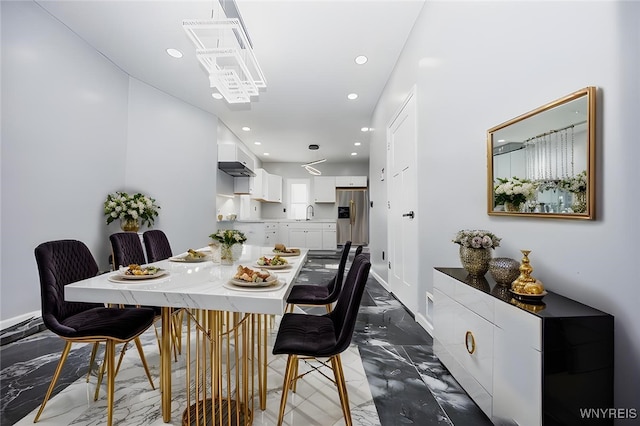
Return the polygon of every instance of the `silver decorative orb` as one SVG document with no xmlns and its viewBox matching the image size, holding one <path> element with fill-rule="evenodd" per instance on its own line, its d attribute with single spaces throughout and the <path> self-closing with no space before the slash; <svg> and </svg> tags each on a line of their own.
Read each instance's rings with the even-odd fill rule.
<svg viewBox="0 0 640 426">
<path fill-rule="evenodd" d="M 494 280 L 501 285 L 510 285 L 520 274 L 519 268 L 520 264 L 517 260 L 511 258 L 501 257 L 490 259 L 489 266 L 489 271 Z"/>
</svg>

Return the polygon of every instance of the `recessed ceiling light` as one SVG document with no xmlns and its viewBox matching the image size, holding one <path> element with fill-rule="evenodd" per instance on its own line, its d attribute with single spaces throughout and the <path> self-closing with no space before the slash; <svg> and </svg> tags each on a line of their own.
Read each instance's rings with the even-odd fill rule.
<svg viewBox="0 0 640 426">
<path fill-rule="evenodd" d="M 267 156 L 271 155 L 269 154 L 271 153 L 266 152 L 262 155 Z"/>
<path fill-rule="evenodd" d="M 365 64 L 368 60 L 368 58 L 367 57 L 363 55 L 360 55 L 355 58 L 355 60 L 356 64 L 360 65 Z"/>
<path fill-rule="evenodd" d="M 361 130 L 362 132 L 366 132 L 370 130 L 369 129 L 368 127 L 362 127 Z"/>
<path fill-rule="evenodd" d="M 242 127 L 243 132 L 244 131 L 248 131 L 247 132 L 251 130 L 250 128 L 251 127 L 246 126 Z"/>
<path fill-rule="evenodd" d="M 174 58 L 182 58 L 183 54 L 178 50 L 173 48 L 170 48 L 166 49 L 167 54 Z"/>
<path fill-rule="evenodd" d="M 255 141 L 254 144 L 257 145 L 261 145 L 261 142 L 259 141 Z"/>
<path fill-rule="evenodd" d="M 359 146 L 362 144 L 359 142 L 355 142 L 354 144 L 355 146 Z"/>
<path fill-rule="evenodd" d="M 356 156 L 357 154 L 357 152 L 353 152 L 352 151 L 351 156 Z"/>
<path fill-rule="evenodd" d="M 223 97 L 220 93 L 216 92 L 212 94 L 212 97 L 215 99 L 223 99 Z"/>
<path fill-rule="evenodd" d="M 351 93 L 347 95 L 347 98 L 351 100 L 354 100 L 358 98 L 358 94 L 354 93 Z"/>
</svg>

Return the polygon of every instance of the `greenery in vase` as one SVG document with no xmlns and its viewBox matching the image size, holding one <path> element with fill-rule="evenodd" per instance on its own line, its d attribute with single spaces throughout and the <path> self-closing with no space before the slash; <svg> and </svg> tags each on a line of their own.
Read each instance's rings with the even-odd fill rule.
<svg viewBox="0 0 640 426">
<path fill-rule="evenodd" d="M 231 229 L 224 230 L 219 228 L 216 233 L 209 235 L 210 238 L 223 244 L 230 246 L 234 244 L 243 244 L 247 239 L 244 233 L 240 231 Z"/>
<path fill-rule="evenodd" d="M 155 219 L 158 215 L 158 211 L 161 207 L 156 204 L 156 200 L 143 194 L 139 193 L 131 195 L 125 192 L 118 192 L 108 195 L 104 203 L 104 214 L 106 217 L 106 223 L 109 224 L 117 219 L 126 220 L 140 220 L 142 224 L 149 226 L 153 225 Z"/>
<path fill-rule="evenodd" d="M 521 179 L 515 176 L 511 178 L 497 178 L 498 184 L 494 187 L 495 199 L 495 204 L 500 205 L 508 202 L 515 205 L 519 205 L 532 198 L 537 193 L 537 187 L 535 183 L 527 179 Z"/>
<path fill-rule="evenodd" d="M 501 238 L 498 237 L 490 231 L 482 230 L 460 230 L 452 241 L 453 242 L 465 247 L 478 248 L 492 248 L 494 249 L 500 245 Z"/>
<path fill-rule="evenodd" d="M 565 191 L 577 194 L 586 192 L 587 186 L 587 181 L 586 170 L 585 170 L 572 177 L 561 180 L 559 184 L 559 188 Z"/>
</svg>

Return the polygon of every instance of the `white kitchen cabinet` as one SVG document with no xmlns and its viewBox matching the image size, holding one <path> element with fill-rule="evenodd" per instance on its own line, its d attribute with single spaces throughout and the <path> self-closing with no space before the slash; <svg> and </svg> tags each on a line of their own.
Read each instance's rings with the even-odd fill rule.
<svg viewBox="0 0 640 426">
<path fill-rule="evenodd" d="M 287 222 L 279 222 L 278 225 L 278 237 L 279 241 L 276 241 L 286 246 L 290 246 L 289 239 L 289 223 Z"/>
<path fill-rule="evenodd" d="M 493 279 L 486 277 L 470 278 L 462 268 L 435 268 L 433 277 L 434 295 L 433 309 L 434 337 L 433 348 L 436 355 L 470 396 L 495 424 L 515 424 L 523 426 L 535 426 L 582 423 L 580 412 L 584 406 L 605 407 L 613 406 L 613 328 L 614 318 L 610 315 L 549 291 L 541 304 L 528 303 L 514 299 L 507 288 L 497 285 Z"/>
<path fill-rule="evenodd" d="M 246 244 L 257 245 L 265 245 L 265 222 L 233 222 L 233 228 L 240 231 L 244 233 L 247 238 Z"/>
<path fill-rule="evenodd" d="M 336 182 L 335 183 L 336 187 L 367 187 L 367 176 L 336 176 L 335 178 Z"/>
<path fill-rule="evenodd" d="M 254 177 L 234 177 L 234 194 L 253 194 L 254 188 Z"/>
<path fill-rule="evenodd" d="M 278 223 L 265 223 L 265 233 L 264 244 L 265 246 L 274 247 L 276 243 L 279 243 L 278 238 Z"/>
<path fill-rule="evenodd" d="M 336 177 L 332 176 L 315 176 L 314 179 L 314 195 L 313 195 L 315 203 L 336 203 Z"/>
<path fill-rule="evenodd" d="M 306 221 L 302 222 L 294 222 L 289 224 L 289 246 L 294 248 L 298 247 L 305 248 L 312 250 L 323 250 L 323 223 L 310 223 Z"/>
<path fill-rule="evenodd" d="M 281 203 L 282 201 L 282 177 L 278 175 L 272 174 L 268 174 L 268 188 L 267 193 L 268 195 L 265 201 Z"/>
<path fill-rule="evenodd" d="M 337 231 L 335 223 L 323 223 L 322 238 L 322 250 L 336 250 L 337 246 Z"/>
<path fill-rule="evenodd" d="M 282 202 L 282 177 L 274 174 L 270 174 L 265 170 L 260 168 L 255 170 L 256 175 L 253 179 L 253 191 L 251 194 L 251 198 L 261 201 L 268 202 Z"/>
</svg>

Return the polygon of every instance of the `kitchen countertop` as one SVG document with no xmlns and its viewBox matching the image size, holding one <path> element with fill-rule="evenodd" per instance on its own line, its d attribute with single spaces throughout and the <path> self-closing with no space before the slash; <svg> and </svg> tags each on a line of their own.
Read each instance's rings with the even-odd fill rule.
<svg viewBox="0 0 640 426">
<path fill-rule="evenodd" d="M 314 219 L 306 221 L 307 220 L 283 219 L 238 219 L 234 222 L 243 223 L 335 223 L 337 219 Z"/>
</svg>

